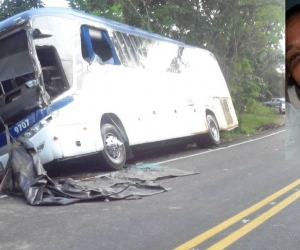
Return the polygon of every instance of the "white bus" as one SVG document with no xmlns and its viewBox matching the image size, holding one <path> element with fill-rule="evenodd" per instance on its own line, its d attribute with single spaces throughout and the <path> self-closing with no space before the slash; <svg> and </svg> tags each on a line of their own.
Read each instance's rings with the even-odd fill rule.
<svg viewBox="0 0 300 250">
<path fill-rule="evenodd" d="M 12 137 L 26 137 L 32 142 L 39 154 L 43 164 L 101 152 L 108 167 L 112 169 L 121 169 L 127 159 L 133 156 L 132 147 L 164 143 L 173 139 L 194 141 L 199 145 L 214 145 L 220 143 L 220 131 L 233 129 L 239 125 L 226 83 L 215 57 L 211 52 L 127 25 L 71 9 L 49 8 L 42 8 L 24 12 L 0 22 L 0 116 L 9 129 Z M 4 125 L 0 126 L 0 163 L 6 167 L 8 156 Z"/>
</svg>

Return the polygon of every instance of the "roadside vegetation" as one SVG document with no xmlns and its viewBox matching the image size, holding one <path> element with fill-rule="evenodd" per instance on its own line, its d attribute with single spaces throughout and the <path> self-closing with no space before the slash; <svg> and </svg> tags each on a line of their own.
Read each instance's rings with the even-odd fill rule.
<svg viewBox="0 0 300 250">
<path fill-rule="evenodd" d="M 275 128 L 284 124 L 284 115 L 279 115 L 278 110 L 273 108 L 267 107 L 257 102 L 253 102 L 249 109 L 242 114 L 238 114 L 239 127 L 231 131 L 222 132 L 222 139 L 226 141 L 227 140 L 233 139 L 254 134 L 258 134 L 268 130 L 275 129 Z"/>
</svg>

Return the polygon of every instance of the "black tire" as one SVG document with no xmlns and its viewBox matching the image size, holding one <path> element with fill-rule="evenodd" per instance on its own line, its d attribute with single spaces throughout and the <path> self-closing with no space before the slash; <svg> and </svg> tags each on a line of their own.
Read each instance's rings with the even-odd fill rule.
<svg viewBox="0 0 300 250">
<path fill-rule="evenodd" d="M 214 115 L 208 113 L 206 116 L 207 123 L 209 130 L 209 132 L 208 133 L 201 136 L 196 143 L 198 147 L 202 148 L 204 147 L 215 146 L 219 144 L 220 142 L 220 133 L 219 129 L 218 124 Z"/>
<path fill-rule="evenodd" d="M 120 170 L 124 166 L 126 159 L 126 150 L 125 148 L 124 141 L 120 133 L 116 127 L 110 124 L 104 124 L 101 128 L 101 134 L 104 148 L 103 148 L 102 152 L 106 169 L 111 170 Z"/>
</svg>

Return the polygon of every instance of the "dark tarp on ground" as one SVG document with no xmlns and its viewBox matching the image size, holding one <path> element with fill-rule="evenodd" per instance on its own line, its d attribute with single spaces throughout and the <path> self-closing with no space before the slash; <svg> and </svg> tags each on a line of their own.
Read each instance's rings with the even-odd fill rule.
<svg viewBox="0 0 300 250">
<path fill-rule="evenodd" d="M 11 173 L 5 181 L 3 191 L 7 194 L 17 194 L 25 196 L 27 202 L 31 205 L 64 205 L 76 203 L 81 201 L 104 200 L 135 199 L 164 192 L 170 190 L 153 181 L 161 178 L 174 177 L 195 174 L 197 173 L 178 170 L 166 169 L 156 169 L 142 168 L 126 169 L 96 178 L 87 180 L 82 180 L 76 181 L 69 178 L 64 180 L 59 180 L 57 185 L 48 176 L 42 165 L 38 154 L 29 140 L 19 139 L 12 144 L 12 150 L 10 159 L 8 165 L 11 169 Z"/>
</svg>

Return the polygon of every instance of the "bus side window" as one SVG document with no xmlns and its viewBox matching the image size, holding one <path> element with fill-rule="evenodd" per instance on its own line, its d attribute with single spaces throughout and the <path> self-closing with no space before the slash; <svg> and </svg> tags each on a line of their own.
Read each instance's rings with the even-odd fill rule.
<svg viewBox="0 0 300 250">
<path fill-rule="evenodd" d="M 120 56 L 123 65 L 127 67 L 137 67 L 142 66 L 141 63 L 141 59 L 137 51 L 137 48 L 132 39 L 133 35 L 126 34 L 121 32 L 115 31 L 114 33 L 114 37 L 113 41 L 116 48 Z"/>
<path fill-rule="evenodd" d="M 151 45 L 151 41 L 145 38 L 138 37 L 133 35 L 130 35 L 129 38 L 133 47 L 139 62 L 139 66 L 143 68 L 145 68 L 145 67 L 144 63 L 147 58 L 147 47 L 150 43 Z"/>
<path fill-rule="evenodd" d="M 116 64 L 116 65 L 120 64 L 120 63 L 115 52 L 113 47 L 112 46 L 108 35 L 106 31 L 95 29 L 90 28 L 86 26 L 82 26 L 81 29 L 81 39 L 82 55 L 84 59 L 85 60 L 90 63 L 98 57 L 99 58 L 101 63 L 112 64 Z"/>
<path fill-rule="evenodd" d="M 69 89 L 69 85 L 67 81 L 66 77 L 63 72 L 61 62 L 59 57 L 55 48 L 51 46 L 44 46 L 42 47 L 37 47 L 36 49 L 38 58 L 40 62 L 40 64 L 42 68 L 44 85 L 47 92 L 50 96 L 51 100 L 52 99 L 56 97 L 64 92 Z"/>
</svg>

